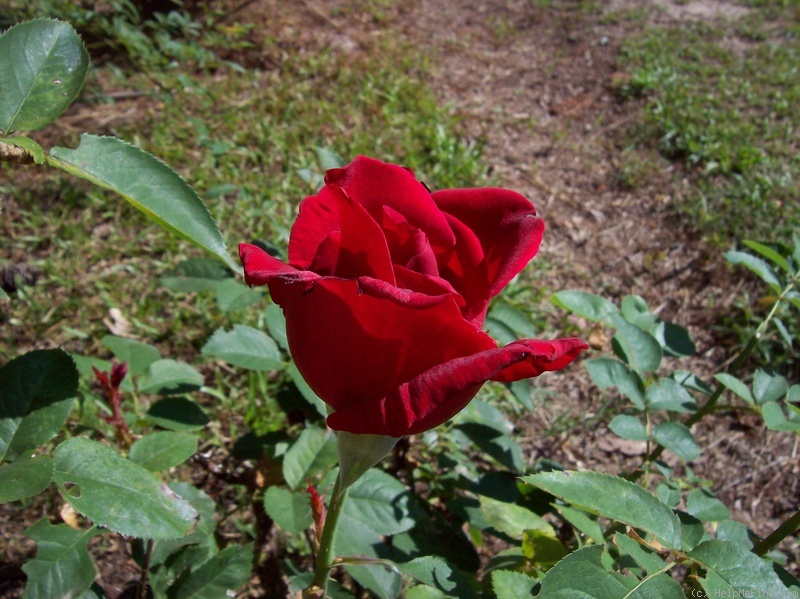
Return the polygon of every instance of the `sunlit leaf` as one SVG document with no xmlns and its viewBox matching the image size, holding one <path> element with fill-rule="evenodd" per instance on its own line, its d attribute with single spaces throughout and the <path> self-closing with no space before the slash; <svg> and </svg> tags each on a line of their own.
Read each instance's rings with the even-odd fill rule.
<svg viewBox="0 0 800 599">
<path fill-rule="evenodd" d="M 204 249 L 238 272 L 241 268 L 230 256 L 219 231 L 208 210 L 197 194 L 175 171 L 153 156 L 116 138 L 84 134 L 77 149 L 56 147 L 51 150 L 48 162 L 52 165 L 121 195 L 135 207 L 153 219 L 164 228 Z"/>
<path fill-rule="evenodd" d="M 616 306 L 608 300 L 600 296 L 585 292 L 569 290 L 564 290 L 553 295 L 552 300 L 557 305 L 589 320 L 594 322 L 599 321 L 606 321 L 614 314 L 618 314 L 619 312 Z"/>
<path fill-rule="evenodd" d="M 239 367 L 251 370 L 267 371 L 281 369 L 284 365 L 276 343 L 264 333 L 254 328 L 242 325 L 235 325 L 230 332 L 219 328 L 202 348 L 202 354 L 218 358 Z"/>
<path fill-rule="evenodd" d="M 562 471 L 564 472 L 548 472 L 522 477 L 523 481 L 543 490 L 589 512 L 639 528 L 654 534 L 664 545 L 676 549 L 680 548 L 680 525 L 676 514 L 648 491 L 632 482 L 607 474 L 595 472 Z"/>
<path fill-rule="evenodd" d="M 697 459 L 701 453 L 701 449 L 695 440 L 690 430 L 683 424 L 676 422 L 665 422 L 656 426 L 653 430 L 653 436 L 654 440 L 664 447 L 672 452 L 685 461 L 692 461 Z"/>
<path fill-rule="evenodd" d="M 195 525 L 196 511 L 145 468 L 122 457 L 113 450 L 97 442 L 81 437 L 73 437 L 59 446 L 54 453 L 55 461 L 53 477 L 63 497 L 74 509 L 100 526 L 130 536 L 142 538 L 171 538 L 183 536 Z"/>
</svg>

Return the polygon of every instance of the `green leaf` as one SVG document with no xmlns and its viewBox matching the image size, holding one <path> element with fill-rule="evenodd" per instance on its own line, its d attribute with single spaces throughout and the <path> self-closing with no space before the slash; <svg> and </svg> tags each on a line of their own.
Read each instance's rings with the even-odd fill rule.
<svg viewBox="0 0 800 599">
<path fill-rule="evenodd" d="M 229 255 L 220 233 L 209 212 L 195 191 L 173 170 L 153 156 L 116 138 L 83 134 L 78 148 L 74 150 L 60 147 L 53 148 L 50 153 L 49 163 L 70 173 L 121 195 L 130 203 L 168 230 L 204 249 L 238 272 L 241 268 Z"/>
<path fill-rule="evenodd" d="M 661 345 L 666 355 L 674 357 L 684 357 L 696 355 L 696 346 L 687 329 L 676 324 L 665 322 L 659 322 L 654 328 L 651 333 Z"/>
<path fill-rule="evenodd" d="M 631 400 L 637 408 L 644 409 L 645 403 L 641 380 L 638 374 L 634 373 L 624 364 L 618 360 L 609 358 L 597 358 L 583 362 L 592 380 L 601 390 L 612 386 L 617 388 L 621 394 Z"/>
<path fill-rule="evenodd" d="M 363 587 L 369 592 L 368 596 L 380 599 L 395 599 L 400 596 L 402 588 L 402 577 L 396 572 L 381 565 L 349 565 L 344 569 L 355 579 L 357 583 Z"/>
<path fill-rule="evenodd" d="M 79 93 L 89 66 L 89 56 L 78 34 L 68 23 L 49 19 L 37 19 L 13 26 L 0 36 L 0 115 L 0 130 L 7 134 L 13 130 L 37 130 L 52 122 L 72 103 Z"/>
<path fill-rule="evenodd" d="M 708 592 L 710 596 L 747 596 L 743 593 L 749 593 L 753 596 L 776 597 L 790 597 L 789 592 L 769 563 L 736 542 L 729 541 L 710 540 L 702 543 L 687 554 L 707 569 L 707 579 L 712 581 Z"/>
<path fill-rule="evenodd" d="M 270 335 L 282 349 L 288 351 L 288 340 L 286 334 L 286 321 L 282 309 L 275 304 L 269 304 L 265 310 L 265 317 L 268 331 Z"/>
<path fill-rule="evenodd" d="M 748 387 L 741 381 L 737 378 L 729 374 L 724 373 L 720 373 L 713 376 L 715 379 L 726 388 L 744 400 L 750 405 L 754 405 L 754 399 Z"/>
<path fill-rule="evenodd" d="M 556 505 L 555 508 L 564 519 L 577 530 L 597 543 L 601 544 L 605 543 L 604 534 L 598 522 L 583 511 L 564 505 Z"/>
<path fill-rule="evenodd" d="M 755 373 L 752 388 L 753 395 L 757 403 L 761 404 L 772 401 L 776 401 L 784 396 L 788 391 L 788 384 L 786 380 L 783 376 L 771 374 L 759 368 Z"/>
<path fill-rule="evenodd" d="M 226 314 L 244 309 L 262 300 L 264 293 L 261 288 L 250 288 L 243 284 L 231 278 L 216 283 L 214 287 L 215 291 L 216 300 L 221 311 Z"/>
<path fill-rule="evenodd" d="M 246 583 L 250 575 L 253 558 L 252 544 L 241 546 L 231 545 L 192 571 L 187 575 L 178 579 L 169 594 L 170 599 L 217 599 L 224 597 L 233 596 L 238 589 Z"/>
<path fill-rule="evenodd" d="M 699 520 L 703 522 L 714 522 L 730 519 L 730 514 L 728 508 L 718 499 L 707 490 L 698 488 L 690 492 L 686 501 L 686 511 Z"/>
<path fill-rule="evenodd" d="M 662 573 L 645 579 L 628 593 L 624 597 L 624 599 L 650 599 L 654 598 L 663 599 L 685 599 L 686 597 L 680 584 L 674 579 L 668 575 Z"/>
<path fill-rule="evenodd" d="M 351 526 L 355 530 L 367 530 L 376 537 L 402 533 L 412 528 L 416 522 L 411 516 L 410 509 L 411 496 L 408 490 L 401 482 L 382 471 L 374 468 L 365 473 L 350 489 L 347 501 L 343 510 L 339 533 Z M 359 553 L 355 551 L 345 551 L 345 553 Z M 337 537 L 337 548 L 340 541 Z"/>
<path fill-rule="evenodd" d="M 675 380 L 671 378 L 662 378 L 649 386 L 646 395 L 646 400 L 652 410 L 663 410 L 682 413 L 693 413 L 698 409 L 695 400 L 685 387 Z"/>
<path fill-rule="evenodd" d="M 270 486 L 265 494 L 264 499 L 264 506 L 267 513 L 277 525 L 292 534 L 299 534 L 312 525 L 313 521 L 309 497 L 305 491 L 294 492 L 277 486 Z"/>
<path fill-rule="evenodd" d="M 655 535 L 663 545 L 675 549 L 680 549 L 680 523 L 676 514 L 648 491 L 629 481 L 607 474 L 592 472 L 562 471 L 564 472 L 548 472 L 522 477 L 523 481 L 547 492 L 589 512 L 642 529 Z"/>
<path fill-rule="evenodd" d="M 555 538 L 555 532 L 551 525 L 544 520 L 541 516 L 525 508 L 515 504 L 504 502 L 485 496 L 479 496 L 481 509 L 486 519 L 494 529 L 515 539 L 521 539 L 524 531 L 529 530 L 537 530 Z"/>
<path fill-rule="evenodd" d="M 791 275 L 792 271 L 788 263 L 784 257 L 776 251 L 765 245 L 755 241 L 745 240 L 743 244 L 759 254 L 763 257 L 777 265 L 787 273 Z"/>
<path fill-rule="evenodd" d="M 147 394 L 167 395 L 194 391 L 200 388 L 204 382 L 203 376 L 190 365 L 170 359 L 161 359 L 151 363 L 139 379 L 139 392 Z"/>
<path fill-rule="evenodd" d="M 188 399 L 181 397 L 167 397 L 152 404 L 147 413 L 148 420 L 157 425 L 167 429 L 178 431 L 185 431 L 198 430 L 206 426 L 209 422 L 209 418 L 198 404 Z"/>
<path fill-rule="evenodd" d="M 157 478 L 143 467 L 119 456 L 115 451 L 97 442 L 81 437 L 73 437 L 57 447 L 54 453 L 55 461 L 53 477 L 63 497 L 74 509 L 100 526 L 130 536 L 144 538 L 171 538 L 183 536 L 193 528 L 198 513 L 189 504 L 171 491 Z"/>
<path fill-rule="evenodd" d="M 12 463 L 0 467 L 0 504 L 21 499 L 37 494 L 49 486 L 52 480 L 53 464 L 52 457 L 45 455 L 31 455 L 25 454 Z"/>
<path fill-rule="evenodd" d="M 493 427 L 473 422 L 458 424 L 456 428 L 463 433 L 483 452 L 496 460 L 503 466 L 514 472 L 522 472 L 524 468 L 521 448 L 515 438 Z"/>
<path fill-rule="evenodd" d="M 653 437 L 655 441 L 685 461 L 692 461 L 697 459 L 701 453 L 701 449 L 695 440 L 691 432 L 685 425 L 675 422 L 665 422 L 656 426 L 653 430 Z"/>
<path fill-rule="evenodd" d="M 646 372 L 656 372 L 661 364 L 662 356 L 661 346 L 653 336 L 636 326 L 629 323 L 619 315 L 611 317 L 611 323 L 617 331 L 612 339 L 612 346 L 616 354 L 626 362 L 639 376 Z"/>
<path fill-rule="evenodd" d="M 30 154 L 35 164 L 44 164 L 45 160 L 45 153 L 42 147 L 36 142 L 28 137 L 20 136 L 12 136 L 14 137 L 0 138 L 0 142 L 9 145 L 21 148 Z M 5 292 L 0 289 L 0 297 L 4 296 Z"/>
<path fill-rule="evenodd" d="M 745 252 L 735 251 L 728 251 L 723 255 L 731 264 L 744 266 L 756 274 L 768 285 L 776 291 L 780 291 L 781 287 L 781 282 L 770 265 L 762 259 Z"/>
<path fill-rule="evenodd" d="M 404 574 L 413 578 L 429 586 L 462 599 L 478 597 L 463 575 L 454 569 L 445 561 L 440 558 L 429 556 L 417 558 L 404 564 L 397 564 L 397 568 Z"/>
<path fill-rule="evenodd" d="M 128 457 L 131 461 L 140 465 L 153 472 L 160 472 L 181 464 L 190 458 L 196 452 L 198 438 L 192 435 L 178 432 L 164 431 L 158 431 L 142 437 L 131 445 Z"/>
<path fill-rule="evenodd" d="M 753 544 L 748 527 L 742 523 L 731 520 L 721 520 L 717 525 L 716 536 L 718 540 L 734 541 L 748 549 L 752 549 Z"/>
<path fill-rule="evenodd" d="M 617 435 L 623 438 L 636 441 L 647 441 L 648 435 L 645 426 L 638 417 L 630 415 L 621 415 L 616 416 L 609 425 L 609 429 Z"/>
<path fill-rule="evenodd" d="M 614 542 L 638 564 L 645 571 L 649 573 L 654 573 L 659 571 L 666 565 L 665 561 L 649 548 L 645 548 L 637 541 L 621 533 L 615 533 L 614 538 Z"/>
<path fill-rule="evenodd" d="M 222 329 L 217 330 L 202 348 L 202 354 L 218 358 L 239 367 L 252 370 L 267 371 L 281 369 L 284 365 L 276 343 L 264 333 L 256 329 L 242 325 L 235 325 L 229 333 Z"/>
<path fill-rule="evenodd" d="M 530 379 L 524 379 L 510 383 L 506 383 L 505 385 L 511 395 L 525 407 L 528 411 L 533 412 L 535 408 L 532 397 L 533 393 L 533 387 Z"/>
<path fill-rule="evenodd" d="M 514 335 L 514 340 L 522 338 L 532 338 L 536 336 L 536 332 L 531 323 L 529 317 L 515 307 L 503 301 L 496 301 L 492 306 L 488 313 L 487 317 L 499 322 L 506 326 Z"/>
<path fill-rule="evenodd" d="M 548 572 L 542 581 L 538 597 L 545 599 L 552 597 L 560 599 L 582 598 L 613 599 L 625 597 L 629 588 L 618 578 L 609 573 L 602 565 L 601 558 L 603 551 L 603 546 L 588 546 L 573 552 L 558 563 Z"/>
<path fill-rule="evenodd" d="M 787 419 L 786 415 L 780 405 L 775 402 L 766 402 L 761 407 L 761 414 L 764 419 L 765 424 L 770 430 L 783 431 L 796 431 L 800 430 L 800 421 L 792 421 Z"/>
<path fill-rule="evenodd" d="M 292 381 L 295 385 L 303 398 L 325 419 L 328 415 L 325 402 L 319 398 L 302 377 L 293 360 L 288 365 L 287 371 Z"/>
<path fill-rule="evenodd" d="M 606 321 L 613 315 L 619 313 L 617 307 L 610 301 L 600 296 L 585 292 L 569 290 L 565 290 L 555 293 L 551 299 L 555 304 L 561 307 L 587 319 L 594 322 L 599 321 Z"/>
<path fill-rule="evenodd" d="M 338 460 L 335 435 L 327 429 L 311 426 L 302 431 L 301 435 L 287 451 L 283 461 L 283 472 L 285 480 L 291 489 L 295 489 L 304 484 L 308 478 L 314 478 L 328 471 Z"/>
<path fill-rule="evenodd" d="M 17 357 L 0 368 L 0 460 L 14 458 L 22 452 L 38 447 L 56 435 L 66 421 L 77 393 L 78 373 L 74 363 L 68 354 L 58 349 L 33 351 Z"/>
<path fill-rule="evenodd" d="M 509 571 L 505 570 L 496 570 L 492 572 L 492 588 L 498 599 L 519 599 L 523 597 L 531 597 L 533 588 L 538 584 L 535 579 L 520 572 Z"/>
<path fill-rule="evenodd" d="M 554 536 L 538 530 L 527 530 L 523 533 L 522 540 L 522 548 L 524 556 L 539 567 L 550 567 L 564 557 L 567 553 L 565 546 Z"/>
<path fill-rule="evenodd" d="M 320 168 L 324 171 L 344 166 L 346 164 L 343 158 L 334 151 L 326 148 L 316 147 L 315 151 Z"/>
<path fill-rule="evenodd" d="M 650 312 L 644 299 L 637 295 L 626 295 L 623 299 L 621 305 L 621 313 L 624 319 L 647 332 L 651 331 L 658 321 L 658 317 Z"/>
<path fill-rule="evenodd" d="M 95 527 L 85 530 L 76 530 L 66 524 L 52 525 L 45 517 L 28 528 L 24 533 L 37 543 L 37 556 L 21 567 L 28 577 L 24 597 L 28 599 L 52 599 L 58 597 L 78 597 L 89 589 L 96 575 L 95 569 L 87 548 L 88 541 L 101 532 Z"/>
<path fill-rule="evenodd" d="M 141 374 L 154 362 L 161 358 L 159 351 L 154 346 L 135 340 L 117 336 L 107 335 L 101 339 L 102 344 L 110 350 L 119 362 L 126 362 L 128 367 L 128 376 L 135 377 Z"/>
</svg>

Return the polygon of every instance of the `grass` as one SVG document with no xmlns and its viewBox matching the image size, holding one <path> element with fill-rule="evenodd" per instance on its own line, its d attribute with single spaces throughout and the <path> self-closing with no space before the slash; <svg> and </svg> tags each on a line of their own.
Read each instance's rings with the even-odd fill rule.
<svg viewBox="0 0 800 599">
<path fill-rule="evenodd" d="M 658 150 L 664 157 L 683 166 L 678 176 L 688 177 L 693 184 L 682 205 L 712 242 L 726 243 L 731 238 L 747 237 L 773 241 L 783 239 L 800 225 L 800 206 L 796 202 L 800 188 L 800 146 L 796 132 L 800 126 L 800 38 L 794 34 L 800 14 L 787 4 L 771 3 L 737 21 L 712 27 L 702 22 L 684 24 L 680 27 L 654 27 L 625 41 L 621 55 L 621 65 L 630 75 L 630 79 L 620 90 L 622 94 L 645 95 L 648 103 L 646 122 L 634 135 L 634 143 L 644 145 L 656 138 Z"/>
</svg>

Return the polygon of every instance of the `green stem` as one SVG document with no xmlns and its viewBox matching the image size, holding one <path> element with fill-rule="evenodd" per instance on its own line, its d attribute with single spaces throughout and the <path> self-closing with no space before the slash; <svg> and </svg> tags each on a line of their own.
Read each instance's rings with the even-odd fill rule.
<svg viewBox="0 0 800 599">
<path fill-rule="evenodd" d="M 746 345 L 731 366 L 728 372 L 735 373 L 743 366 L 754 350 L 763 336 L 781 304 L 787 295 L 796 286 L 793 279 L 782 292 L 776 300 L 769 313 L 749 339 Z M 713 411 L 716 405 L 726 388 L 723 384 L 718 383 L 714 391 L 705 404 L 683 423 L 689 428 Z M 653 462 L 659 458 L 664 449 L 663 445 L 659 446 L 647 455 L 645 462 Z"/>
<path fill-rule="evenodd" d="M 326 597 L 329 576 L 335 557 L 334 543 L 338 525 L 348 493 L 350 487 L 342 487 L 340 477 L 337 476 L 326 518 L 316 557 L 314 576 L 312 583 L 303 593 L 303 599 L 322 598 Z"/>
<path fill-rule="evenodd" d="M 787 537 L 792 534 L 800 528 L 800 509 L 796 513 L 784 522 L 769 535 L 764 539 L 755 544 L 752 550 L 756 555 L 763 555 Z"/>
</svg>

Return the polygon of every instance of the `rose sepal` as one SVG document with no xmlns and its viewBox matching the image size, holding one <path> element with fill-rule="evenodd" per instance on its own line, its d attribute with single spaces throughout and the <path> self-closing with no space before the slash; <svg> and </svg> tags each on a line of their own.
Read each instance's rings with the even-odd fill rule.
<svg viewBox="0 0 800 599">
<path fill-rule="evenodd" d="M 387 456 L 398 442 L 399 438 L 382 435 L 366 434 L 356 434 L 341 430 L 335 431 L 337 438 L 337 448 L 339 456 L 339 478 L 341 487 L 346 490 L 371 468 L 377 464 Z"/>
</svg>

